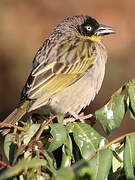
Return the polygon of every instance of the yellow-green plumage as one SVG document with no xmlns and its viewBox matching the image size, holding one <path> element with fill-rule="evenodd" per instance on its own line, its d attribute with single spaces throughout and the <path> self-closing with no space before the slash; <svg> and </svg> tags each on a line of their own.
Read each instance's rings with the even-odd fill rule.
<svg viewBox="0 0 135 180">
<path fill-rule="evenodd" d="M 89 57 L 89 53 L 90 49 L 92 52 L 92 49 L 88 48 L 92 42 L 85 39 L 80 39 L 80 40 L 74 49 L 71 50 L 71 53 L 69 49 L 71 45 L 70 43 L 69 46 L 62 45 L 64 46 L 56 48 L 62 48 L 60 52 L 64 55 L 60 57 L 63 59 L 63 56 L 66 56 L 66 54 L 74 53 L 74 55 L 77 54 L 76 59 L 76 61 L 67 65 L 65 62 L 62 62 L 60 68 L 58 68 L 54 73 L 54 69 L 56 65 L 60 63 L 61 62 L 57 62 L 57 56 L 55 61 L 49 64 L 44 68 L 39 71 L 38 70 L 38 74 L 33 73 L 34 78 L 35 76 L 35 81 L 31 87 L 28 93 L 31 95 L 27 96 L 31 99 L 37 99 L 31 106 L 29 110 L 31 111 L 40 107 L 47 104 L 48 102 L 47 103 L 48 98 L 51 99 L 51 96 L 73 84 L 75 82 L 79 80 L 93 64 L 97 54 L 95 49 L 90 57 Z M 50 70 L 51 70 L 51 74 L 43 80 L 41 77 L 38 83 L 35 88 L 36 78 L 36 77 Z M 82 49 L 82 45 L 84 47 L 85 47 L 81 53 L 80 49 Z M 72 42 L 73 46 L 74 44 L 74 39 Z M 83 57 L 82 61 L 81 59 L 82 55 Z M 59 61 L 63 61 L 60 58 Z M 40 86 L 39 90 L 38 86 Z"/>
<path fill-rule="evenodd" d="M 24 114 L 42 107 L 47 111 L 51 112 L 51 110 L 56 113 L 71 113 L 69 112 L 79 113 L 81 109 L 85 107 L 93 100 L 95 96 L 98 92 L 101 86 L 103 80 L 105 69 L 105 65 L 107 57 L 106 50 L 100 40 L 101 35 L 109 34 L 114 32 L 106 26 L 105 29 L 103 25 L 102 27 L 98 24 L 96 20 L 88 16 L 81 15 L 67 18 L 63 22 L 58 25 L 54 31 L 39 50 L 36 55 L 33 62 L 33 68 L 30 74 L 22 92 L 20 102 L 18 106 L 3 122 L 13 123 L 13 124 L 21 118 Z M 105 32 L 106 28 L 107 29 L 109 31 Z M 90 28 L 86 29 L 88 25 Z"/>
</svg>

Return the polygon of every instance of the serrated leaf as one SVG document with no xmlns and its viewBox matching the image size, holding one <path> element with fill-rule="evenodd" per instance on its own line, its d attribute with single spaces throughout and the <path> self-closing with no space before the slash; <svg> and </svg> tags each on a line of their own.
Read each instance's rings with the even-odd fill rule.
<svg viewBox="0 0 135 180">
<path fill-rule="evenodd" d="M 126 139 L 124 154 L 124 168 L 127 179 L 134 180 L 135 178 L 134 172 L 135 164 L 135 135 L 129 135 L 131 136 L 127 136 Z"/>
<path fill-rule="evenodd" d="M 91 170 L 93 174 L 95 179 L 98 180 L 105 180 L 107 177 L 109 173 L 110 167 L 111 169 L 112 157 L 112 151 L 108 149 L 103 150 L 99 151 L 98 151 L 96 155 L 91 159 L 88 161 L 90 169 Z"/>
<path fill-rule="evenodd" d="M 15 145 L 13 142 L 15 141 L 15 137 L 14 139 L 13 134 L 8 134 L 5 136 L 4 145 L 4 152 L 7 158 L 11 165 L 13 160 L 14 159 L 14 155 Z"/>
<path fill-rule="evenodd" d="M 100 123 L 104 130 L 107 135 L 109 135 L 112 129 L 117 128 L 119 127 L 123 118 L 125 113 L 124 97 L 125 96 L 118 93 L 115 93 L 111 98 L 109 102 L 103 107 L 101 109 L 97 110 L 95 114 L 96 116 L 97 121 Z"/>
<path fill-rule="evenodd" d="M 1 180 L 4 180 L 9 178 L 10 177 L 17 175 L 22 172 L 25 168 L 37 168 L 41 166 L 46 166 L 47 162 L 46 164 L 46 160 L 34 158 L 34 159 L 27 161 L 29 160 L 24 160 L 20 161 L 17 165 L 14 166 L 9 169 L 6 170 L 0 177 Z"/>
<path fill-rule="evenodd" d="M 33 136 L 35 135 L 40 127 L 40 124 L 32 124 L 28 130 L 24 133 L 23 134 L 24 140 L 23 138 L 24 145 L 28 145 L 28 144 Z"/>
<path fill-rule="evenodd" d="M 53 139 L 48 148 L 48 151 L 52 152 L 53 151 L 57 149 L 58 148 L 67 141 L 67 132 L 65 128 L 62 124 L 56 123 L 50 125 L 51 129 L 51 130 L 50 132 L 53 137 Z"/>
<path fill-rule="evenodd" d="M 79 123 L 75 122 L 74 125 L 73 132 L 73 136 L 76 143 L 80 150 L 81 154 L 84 159 L 88 159 L 88 157 L 92 156 L 97 150 L 97 149 L 102 147 L 103 146 L 107 143 L 107 140 L 103 137 L 98 134 L 90 125 L 78 122 Z"/>
<path fill-rule="evenodd" d="M 127 87 L 129 98 L 129 105 L 128 103 L 129 107 L 130 113 L 131 118 L 135 120 L 135 80 L 130 81 L 128 82 L 126 87 Z"/>
</svg>

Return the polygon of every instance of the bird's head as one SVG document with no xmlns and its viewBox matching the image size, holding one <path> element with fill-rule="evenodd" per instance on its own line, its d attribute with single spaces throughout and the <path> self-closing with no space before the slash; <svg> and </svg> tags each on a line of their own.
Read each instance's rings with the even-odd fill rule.
<svg viewBox="0 0 135 180">
<path fill-rule="evenodd" d="M 112 27 L 101 24 L 100 24 L 93 18 L 89 16 L 85 15 L 80 15 L 78 16 L 72 16 L 67 18 L 56 27 L 56 31 L 57 30 L 61 31 L 65 33 L 75 34 L 79 36 L 83 36 L 84 37 L 92 40 L 93 41 L 97 41 L 101 39 L 102 37 L 102 36 L 111 34 L 115 33 L 114 29 Z"/>
</svg>

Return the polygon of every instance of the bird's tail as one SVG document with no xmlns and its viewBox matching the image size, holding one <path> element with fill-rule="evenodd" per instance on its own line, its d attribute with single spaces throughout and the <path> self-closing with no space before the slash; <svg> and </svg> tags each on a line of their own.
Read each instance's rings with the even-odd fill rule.
<svg viewBox="0 0 135 180">
<path fill-rule="evenodd" d="M 21 119 L 26 113 L 27 108 L 29 103 L 28 101 L 25 101 L 24 104 L 14 110 L 3 122 L 4 123 L 8 123 L 13 124 L 13 125 Z M 6 135 L 10 130 L 11 129 L 2 129 L 4 130 L 0 130 L 2 135 Z"/>
</svg>

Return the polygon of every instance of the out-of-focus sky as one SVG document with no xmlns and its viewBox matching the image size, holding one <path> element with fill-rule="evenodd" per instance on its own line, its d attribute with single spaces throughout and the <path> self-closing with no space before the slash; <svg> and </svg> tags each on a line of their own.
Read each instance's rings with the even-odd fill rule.
<svg viewBox="0 0 135 180">
<path fill-rule="evenodd" d="M 106 68 L 106 73 L 104 82 L 101 91 L 94 101 L 86 111 L 93 112 L 105 104 L 113 92 L 114 92 L 127 80 L 135 78 L 135 25 L 134 21 L 135 17 L 135 1 L 119 0 L 120 1 L 108 0 L 93 0 L 95 1 L 87 0 L 53 0 L 49 1 L 41 0 L 20 0 L 22 1 L 14 0 L 11 1 L 7 0 L 1 0 L 0 3 L 0 120 L 2 121 L 14 108 L 16 106 L 20 96 L 21 90 L 30 72 L 33 58 L 36 52 L 58 23 L 66 17 L 69 16 L 81 14 L 87 14 L 97 19 L 99 23 L 112 26 L 117 30 L 117 34 L 105 37 L 104 42 L 108 50 L 108 62 Z M 135 125 L 134 121 L 130 121 L 126 117 L 123 123 L 123 132 L 121 128 L 113 132 L 114 136 L 127 132 L 133 131 Z"/>
</svg>

